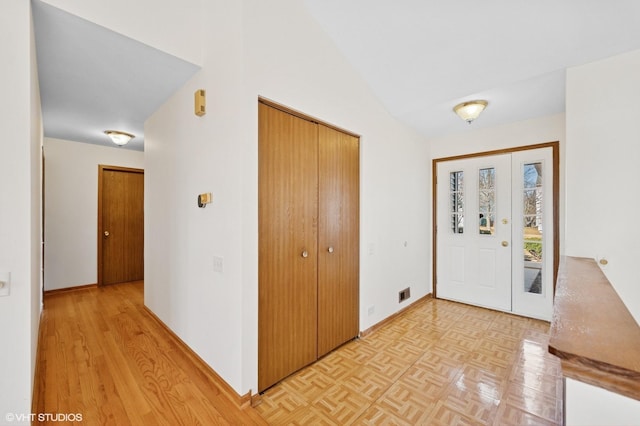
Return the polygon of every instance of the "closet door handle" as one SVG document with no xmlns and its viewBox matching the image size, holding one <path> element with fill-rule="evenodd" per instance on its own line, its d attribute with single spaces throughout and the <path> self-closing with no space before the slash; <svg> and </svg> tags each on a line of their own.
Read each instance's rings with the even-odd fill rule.
<svg viewBox="0 0 640 426">
<path fill-rule="evenodd" d="M 329 254 L 330 253 L 333 253 L 334 251 L 334 250 L 333 246 L 329 246 L 327 250 Z"/>
<path fill-rule="evenodd" d="M 303 258 L 307 258 L 308 257 L 308 253 L 307 250 L 303 250 L 301 254 L 301 255 Z"/>
</svg>

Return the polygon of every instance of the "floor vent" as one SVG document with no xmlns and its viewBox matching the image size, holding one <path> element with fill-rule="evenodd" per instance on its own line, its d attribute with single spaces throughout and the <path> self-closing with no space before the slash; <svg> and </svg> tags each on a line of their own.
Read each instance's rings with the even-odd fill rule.
<svg viewBox="0 0 640 426">
<path fill-rule="evenodd" d="M 400 303 L 410 298 L 410 287 L 408 287 L 405 289 L 400 291 L 399 294 L 399 303 Z"/>
</svg>

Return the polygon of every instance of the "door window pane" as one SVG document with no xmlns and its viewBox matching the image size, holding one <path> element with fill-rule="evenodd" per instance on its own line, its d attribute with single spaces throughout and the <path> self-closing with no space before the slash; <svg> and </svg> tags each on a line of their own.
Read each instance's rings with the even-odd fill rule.
<svg viewBox="0 0 640 426">
<path fill-rule="evenodd" d="M 450 186 L 449 188 L 450 196 L 451 228 L 454 233 L 463 233 L 464 227 L 464 177 L 462 171 L 450 172 Z"/>
<path fill-rule="evenodd" d="M 542 204 L 543 200 L 542 195 L 542 163 L 538 163 L 524 164 L 523 210 L 523 225 L 524 233 L 523 237 L 524 257 L 524 291 L 530 293 L 541 294 L 543 286 L 543 276 L 542 271 L 543 261 L 543 242 L 542 233 L 543 227 Z"/>
<path fill-rule="evenodd" d="M 495 179 L 495 168 L 479 169 L 478 184 L 479 204 L 479 233 L 485 235 L 493 235 L 495 230 L 495 210 L 496 202 Z"/>
</svg>

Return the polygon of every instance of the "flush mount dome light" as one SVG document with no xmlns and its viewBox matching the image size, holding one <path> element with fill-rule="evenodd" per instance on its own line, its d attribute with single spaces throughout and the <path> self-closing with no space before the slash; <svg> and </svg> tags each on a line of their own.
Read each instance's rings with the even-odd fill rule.
<svg viewBox="0 0 640 426">
<path fill-rule="evenodd" d="M 469 101 L 458 104 L 453 109 L 454 112 L 469 124 L 476 119 L 485 108 L 488 104 L 488 102 L 484 100 L 472 100 L 474 101 Z"/>
<path fill-rule="evenodd" d="M 113 143 L 119 146 L 126 145 L 131 139 L 135 138 L 135 135 L 125 132 L 113 130 L 105 130 L 104 133 L 110 137 Z"/>
</svg>

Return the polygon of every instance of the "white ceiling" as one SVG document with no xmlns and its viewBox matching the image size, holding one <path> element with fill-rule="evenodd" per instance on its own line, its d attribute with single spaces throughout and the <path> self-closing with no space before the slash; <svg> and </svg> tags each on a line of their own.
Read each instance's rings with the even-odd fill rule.
<svg viewBox="0 0 640 426">
<path fill-rule="evenodd" d="M 483 0 L 438 1 L 434 0 L 302 0 L 345 57 L 362 76 L 391 114 L 429 138 L 563 112 L 566 68 L 586 63 L 640 48 L 640 0 Z M 33 0 L 37 55 L 45 136 L 84 142 L 111 145 L 102 131 L 108 129 L 128 131 L 137 135 L 127 148 L 143 150 L 143 123 L 165 100 L 198 70 L 196 66 L 41 2 Z M 469 126 L 451 112 L 454 104 L 475 98 L 488 99 L 489 105 L 479 119 Z"/>
<path fill-rule="evenodd" d="M 114 146 L 103 130 L 118 130 L 132 133 L 137 136 L 124 148 L 138 150 L 144 150 L 144 121 L 196 72 L 199 67 L 39 1 L 33 0 L 33 11 L 38 69 L 45 136 L 49 137 L 108 146 Z"/>
<path fill-rule="evenodd" d="M 391 114 L 430 137 L 476 129 L 562 112 L 564 108 L 566 68 L 583 64 L 632 50 L 640 49 L 640 0 L 537 0 L 533 1 L 513 0 L 394 0 L 304 0 L 308 9 L 354 67 L 363 77 Z M 489 100 L 489 105 L 477 121 L 468 126 L 452 112 L 453 106 L 460 102 L 477 98 Z"/>
</svg>

